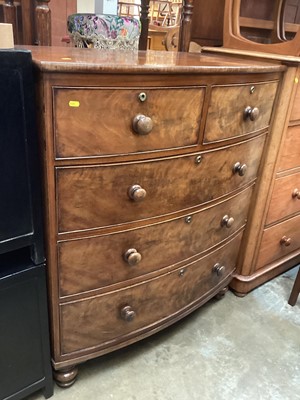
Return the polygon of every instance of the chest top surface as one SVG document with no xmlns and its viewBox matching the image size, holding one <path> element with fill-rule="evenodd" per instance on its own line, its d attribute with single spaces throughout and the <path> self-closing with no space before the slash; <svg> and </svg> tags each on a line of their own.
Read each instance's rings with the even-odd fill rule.
<svg viewBox="0 0 300 400">
<path fill-rule="evenodd" d="M 32 53 L 33 60 L 35 64 L 41 71 L 48 72 L 74 72 L 95 73 L 99 72 L 114 73 L 160 73 L 164 74 L 179 73 L 254 73 L 275 72 L 284 71 L 285 67 L 274 61 L 266 61 L 252 60 L 241 57 L 232 57 L 228 55 L 193 53 L 185 53 L 154 51 L 141 51 L 137 52 L 127 51 L 119 51 L 119 52 L 107 50 L 69 48 L 57 47 L 36 46 L 34 47 L 27 47 Z"/>
</svg>

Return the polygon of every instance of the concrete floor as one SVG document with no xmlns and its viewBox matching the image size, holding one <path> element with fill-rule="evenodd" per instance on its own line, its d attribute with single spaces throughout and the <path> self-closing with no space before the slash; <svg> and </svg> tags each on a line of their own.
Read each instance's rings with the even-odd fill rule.
<svg viewBox="0 0 300 400">
<path fill-rule="evenodd" d="M 53 400 L 215 400 L 300 400 L 300 298 L 294 307 L 289 306 L 287 302 L 297 270 L 295 267 L 288 272 L 261 286 L 243 298 L 239 298 L 228 292 L 224 299 L 211 301 L 183 320 L 158 334 L 122 350 L 85 363 L 80 366 L 77 383 L 67 389 L 62 389 L 55 386 Z M 27 398 L 30 400 L 40 400 L 44 398 L 40 392 Z"/>
</svg>

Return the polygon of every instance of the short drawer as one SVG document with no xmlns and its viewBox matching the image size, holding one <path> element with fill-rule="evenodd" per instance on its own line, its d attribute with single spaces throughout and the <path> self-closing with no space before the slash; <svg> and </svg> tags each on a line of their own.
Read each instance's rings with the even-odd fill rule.
<svg viewBox="0 0 300 400">
<path fill-rule="evenodd" d="M 286 134 L 285 139 L 281 147 L 281 151 L 279 164 L 278 171 L 282 171 L 295 168 L 300 167 L 300 159 L 299 155 L 300 151 L 300 126 L 294 126 L 288 128 Z"/>
<path fill-rule="evenodd" d="M 271 227 L 266 229 L 264 231 L 256 269 L 261 268 L 285 256 L 300 248 L 300 215 Z"/>
<path fill-rule="evenodd" d="M 300 212 L 300 172 L 295 174 L 276 179 L 273 191 L 266 222 L 268 224 L 289 216 L 296 213 Z"/>
<path fill-rule="evenodd" d="M 104 347 L 121 342 L 156 328 L 180 316 L 184 312 L 201 301 L 205 296 L 214 290 L 222 281 L 227 280 L 235 268 L 241 234 L 225 246 L 205 257 L 172 272 L 144 282 L 116 291 L 82 300 L 66 303 L 60 306 L 61 317 L 61 344 L 62 354 L 72 353 L 83 350 L 97 351 Z"/>
<path fill-rule="evenodd" d="M 212 86 L 204 136 L 204 143 L 220 141 L 254 132 L 269 127 L 271 114 L 278 84 L 275 80 L 274 82 L 229 86 Z"/>
<path fill-rule="evenodd" d="M 213 207 L 170 221 L 132 230 L 102 236 L 62 242 L 58 243 L 58 256 L 60 288 L 61 297 L 99 288 L 128 280 L 172 265 L 196 255 L 216 245 L 227 238 L 245 225 L 252 192 L 252 186 L 232 198 Z"/>
<path fill-rule="evenodd" d="M 183 87 L 179 88 L 149 88 L 145 89 L 131 88 L 108 88 L 55 88 L 53 93 L 54 103 L 54 116 L 55 150 L 56 158 L 62 158 L 96 156 L 116 154 L 136 153 L 163 149 L 183 147 L 197 144 L 199 136 L 200 123 L 205 90 L 204 87 Z"/>
<path fill-rule="evenodd" d="M 209 151 L 192 155 L 173 157 L 145 162 L 132 162 L 116 164 L 104 164 L 100 166 L 72 167 L 62 167 L 56 169 L 57 179 L 57 200 L 58 226 L 59 232 L 77 231 L 121 224 L 171 214 L 175 212 L 192 208 L 220 197 L 244 186 L 256 178 L 258 168 L 265 139 L 264 135 L 241 144 L 232 146 L 216 151 Z"/>
</svg>

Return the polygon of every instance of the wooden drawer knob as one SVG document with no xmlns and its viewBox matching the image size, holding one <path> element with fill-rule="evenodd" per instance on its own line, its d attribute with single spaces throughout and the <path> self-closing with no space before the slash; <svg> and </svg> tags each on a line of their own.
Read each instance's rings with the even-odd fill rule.
<svg viewBox="0 0 300 400">
<path fill-rule="evenodd" d="M 245 164 L 241 164 L 240 162 L 236 162 L 233 167 L 233 172 L 234 174 L 238 174 L 240 176 L 244 176 L 247 170 L 247 165 Z"/>
<path fill-rule="evenodd" d="M 137 202 L 143 200 L 146 196 L 147 193 L 145 189 L 143 189 L 140 185 L 136 184 L 134 185 L 132 185 L 128 190 L 128 194 L 129 198 Z"/>
<path fill-rule="evenodd" d="M 291 242 L 291 238 L 286 236 L 283 236 L 280 241 L 280 244 L 287 247 L 290 246 Z"/>
<path fill-rule="evenodd" d="M 142 256 L 136 249 L 132 248 L 126 251 L 124 255 L 124 259 L 130 266 L 134 266 L 138 264 L 139 264 L 142 259 Z"/>
<path fill-rule="evenodd" d="M 296 190 L 295 188 L 292 194 L 292 197 L 297 199 L 300 200 L 300 190 L 296 188 Z"/>
<path fill-rule="evenodd" d="M 250 119 L 251 121 L 255 121 L 258 118 L 259 114 L 260 113 L 258 108 L 257 107 L 253 107 L 247 106 L 244 111 L 244 118 L 245 120 Z"/>
<path fill-rule="evenodd" d="M 122 319 L 128 322 L 132 321 L 134 319 L 136 315 L 135 311 L 133 310 L 131 306 L 127 305 L 122 308 L 120 314 Z"/>
<path fill-rule="evenodd" d="M 225 271 L 225 266 L 221 265 L 220 263 L 216 263 L 213 268 L 213 272 L 218 276 L 223 276 Z"/>
<path fill-rule="evenodd" d="M 232 226 L 234 222 L 234 218 L 232 217 L 228 217 L 230 216 L 226 215 L 222 218 L 221 223 L 222 228 L 224 226 L 228 228 L 232 227 Z"/>
<path fill-rule="evenodd" d="M 153 122 L 151 118 L 141 114 L 139 114 L 134 117 L 132 125 L 134 132 L 140 135 L 146 135 L 150 133 L 152 131 L 153 127 Z"/>
</svg>

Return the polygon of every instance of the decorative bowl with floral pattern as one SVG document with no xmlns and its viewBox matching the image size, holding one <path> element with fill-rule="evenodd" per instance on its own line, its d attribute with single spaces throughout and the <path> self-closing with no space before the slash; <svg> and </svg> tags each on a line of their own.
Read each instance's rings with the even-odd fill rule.
<svg viewBox="0 0 300 400">
<path fill-rule="evenodd" d="M 123 17 L 115 15 L 78 14 L 73 14 L 68 17 L 67 24 L 68 30 L 73 41 L 76 47 L 85 48 L 113 49 L 136 50 L 138 49 L 139 40 L 141 28 L 139 20 L 133 17 Z"/>
</svg>

